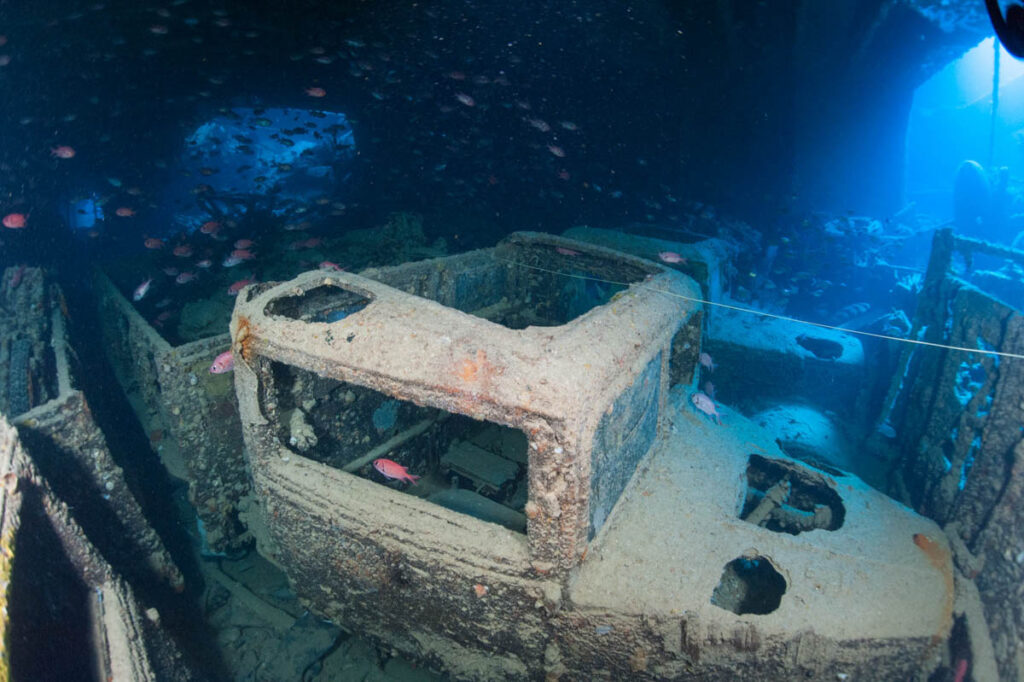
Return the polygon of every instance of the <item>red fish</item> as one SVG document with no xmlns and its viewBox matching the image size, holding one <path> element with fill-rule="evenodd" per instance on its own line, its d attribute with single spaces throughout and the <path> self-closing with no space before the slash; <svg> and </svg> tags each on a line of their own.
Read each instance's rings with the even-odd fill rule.
<svg viewBox="0 0 1024 682">
<path fill-rule="evenodd" d="M 464 93 L 456 93 L 455 98 L 462 104 L 468 107 L 472 107 L 475 106 L 475 100 L 470 96 Z"/>
<path fill-rule="evenodd" d="M 409 474 L 406 467 L 388 459 L 383 458 L 379 458 L 373 461 L 373 465 L 376 470 L 389 479 L 406 480 L 415 485 L 420 476 Z"/>
<path fill-rule="evenodd" d="M 207 221 L 200 226 L 200 232 L 204 234 L 210 235 L 215 234 L 219 230 L 221 226 L 220 222 L 216 221 Z"/>
<path fill-rule="evenodd" d="M 322 270 L 332 271 L 337 272 L 344 270 L 344 268 L 333 262 L 325 260 L 319 263 L 318 268 Z"/>
<path fill-rule="evenodd" d="M 186 284 L 193 281 L 197 279 L 197 275 L 193 272 L 189 271 L 179 273 L 175 279 L 176 284 Z"/>
<path fill-rule="evenodd" d="M 178 246 L 173 249 L 173 254 L 178 257 L 190 257 L 193 253 L 193 249 L 191 245 L 183 244 Z"/>
<path fill-rule="evenodd" d="M 51 156 L 62 159 L 71 159 L 76 155 L 76 151 L 72 147 L 65 145 L 60 145 L 51 148 Z"/>
<path fill-rule="evenodd" d="M 325 97 L 327 93 L 325 89 L 320 87 L 310 87 L 305 89 L 304 93 L 311 97 L 320 98 Z"/>
<path fill-rule="evenodd" d="M 18 213 L 9 213 L 2 220 L 2 224 L 6 227 L 12 229 L 21 229 L 26 227 L 28 217 L 26 214 Z"/>
<path fill-rule="evenodd" d="M 136 211 L 129 207 L 124 206 L 118 207 L 115 211 L 115 215 L 119 217 L 132 217 L 136 215 Z"/>
<path fill-rule="evenodd" d="M 163 248 L 165 244 L 161 239 L 155 238 L 147 238 L 144 242 L 145 248 L 154 250 Z"/>
<path fill-rule="evenodd" d="M 232 350 L 228 350 L 223 352 L 216 357 L 209 368 L 210 373 L 215 374 L 222 374 L 233 370 L 234 363 Z"/>
<path fill-rule="evenodd" d="M 243 288 L 257 281 L 253 278 L 247 278 L 236 281 L 228 287 L 227 292 L 230 296 L 237 296 Z"/>
</svg>

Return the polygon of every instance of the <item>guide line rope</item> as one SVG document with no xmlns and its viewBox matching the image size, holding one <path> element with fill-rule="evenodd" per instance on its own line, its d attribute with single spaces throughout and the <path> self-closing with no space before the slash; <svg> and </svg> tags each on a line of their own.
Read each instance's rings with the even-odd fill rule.
<svg viewBox="0 0 1024 682">
<path fill-rule="evenodd" d="M 507 259 L 496 257 L 496 259 L 512 264 L 560 276 L 628 287 L 634 286 L 654 292 L 700 304 L 776 319 L 808 326 L 838 331 L 850 334 L 910 344 L 999 357 L 1024 360 L 1024 354 L 965 347 L 894 336 L 804 320 L 736 305 L 690 297 L 670 291 L 663 290 L 641 283 L 632 283 L 615 281 L 592 276 L 558 271 Z"/>
</svg>

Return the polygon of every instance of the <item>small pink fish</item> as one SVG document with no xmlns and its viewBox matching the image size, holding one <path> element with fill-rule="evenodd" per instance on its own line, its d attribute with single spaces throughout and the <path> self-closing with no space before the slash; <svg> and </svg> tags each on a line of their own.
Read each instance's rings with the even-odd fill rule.
<svg viewBox="0 0 1024 682">
<path fill-rule="evenodd" d="M 137 302 L 141 300 L 145 297 L 149 290 L 152 282 L 152 278 L 148 278 L 136 287 L 133 293 L 133 301 Z"/>
<path fill-rule="evenodd" d="M 222 263 L 222 267 L 233 267 L 243 262 L 243 259 L 237 257 L 232 255 L 230 255 L 224 259 Z"/>
<path fill-rule="evenodd" d="M 462 104 L 468 107 L 472 107 L 475 106 L 475 100 L 470 96 L 464 93 L 456 93 L 455 98 Z"/>
<path fill-rule="evenodd" d="M 244 238 L 238 240 L 234 242 L 234 248 L 239 250 L 248 249 L 254 245 L 253 240 Z"/>
<path fill-rule="evenodd" d="M 658 252 L 658 256 L 660 260 L 666 263 L 679 264 L 687 264 L 687 259 L 676 252 L 668 251 Z"/>
<path fill-rule="evenodd" d="M 233 370 L 234 365 L 233 354 L 230 349 L 216 356 L 209 369 L 211 374 L 222 374 Z"/>
<path fill-rule="evenodd" d="M 716 406 L 712 399 L 702 392 L 696 392 L 691 397 L 691 401 L 698 410 L 713 418 L 718 425 L 721 425 L 720 415 L 717 411 Z"/>
<path fill-rule="evenodd" d="M 577 256 L 581 255 L 581 252 L 571 249 L 563 247 L 556 247 L 556 250 L 559 254 L 567 256 Z"/>
<path fill-rule="evenodd" d="M 20 213 L 11 213 L 3 217 L 2 222 L 3 226 L 12 229 L 21 229 L 27 227 L 28 215 Z"/>
<path fill-rule="evenodd" d="M 710 355 L 705 352 L 701 352 L 699 358 L 699 364 L 707 369 L 712 372 L 716 369 L 717 365 L 713 361 Z"/>
<path fill-rule="evenodd" d="M 176 276 L 175 281 L 176 284 L 180 285 L 189 283 L 197 279 L 197 276 L 194 272 L 188 271 L 182 272 Z"/>
<path fill-rule="evenodd" d="M 233 283 L 228 287 L 227 292 L 230 296 L 237 296 L 243 288 L 257 281 L 253 278 L 244 278 Z"/>
<path fill-rule="evenodd" d="M 318 268 L 324 270 L 330 271 L 339 272 L 344 270 L 344 268 L 333 262 L 325 260 L 319 263 Z"/>
<path fill-rule="evenodd" d="M 389 479 L 406 480 L 415 485 L 420 476 L 409 474 L 406 467 L 388 459 L 383 458 L 379 458 L 373 461 L 373 465 L 376 470 Z"/>
<path fill-rule="evenodd" d="M 76 154 L 75 148 L 65 145 L 60 145 L 51 148 L 50 152 L 52 157 L 63 159 L 72 159 Z"/>
</svg>

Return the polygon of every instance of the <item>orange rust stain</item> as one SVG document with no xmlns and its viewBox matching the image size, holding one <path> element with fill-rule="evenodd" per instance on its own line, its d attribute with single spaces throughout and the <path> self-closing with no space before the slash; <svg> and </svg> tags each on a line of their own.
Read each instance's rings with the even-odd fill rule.
<svg viewBox="0 0 1024 682">
<path fill-rule="evenodd" d="M 466 382 L 471 382 L 476 381 L 479 368 L 477 364 L 472 360 L 468 359 L 464 359 L 460 364 L 456 372 L 457 376 Z"/>
<path fill-rule="evenodd" d="M 948 553 L 943 547 L 926 535 L 919 533 L 913 534 L 913 541 L 925 554 L 931 563 L 940 571 L 945 571 L 947 566 Z"/>
<path fill-rule="evenodd" d="M 951 569 L 951 558 L 948 549 L 925 534 L 917 533 L 913 535 L 913 543 L 921 549 L 931 564 L 942 574 L 944 585 L 943 621 L 939 631 L 932 638 L 933 645 L 943 640 L 948 633 L 952 625 L 952 612 L 954 601 L 954 581 Z"/>
<path fill-rule="evenodd" d="M 247 317 L 241 316 L 238 319 L 237 330 L 235 336 L 235 340 L 240 354 L 242 358 L 246 363 L 251 364 L 252 360 L 252 355 L 251 344 L 252 338 L 250 334 L 250 323 Z"/>
<path fill-rule="evenodd" d="M 494 366 L 487 359 L 485 351 L 477 349 L 475 358 L 465 358 L 458 362 L 455 369 L 455 374 L 465 382 L 470 383 L 481 381 L 486 381 L 494 372 Z"/>
</svg>

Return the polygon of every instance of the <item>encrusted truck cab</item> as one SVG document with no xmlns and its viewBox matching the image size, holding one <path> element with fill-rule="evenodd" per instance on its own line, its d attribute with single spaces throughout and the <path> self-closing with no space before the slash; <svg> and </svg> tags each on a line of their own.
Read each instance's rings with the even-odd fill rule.
<svg viewBox="0 0 1024 682">
<path fill-rule="evenodd" d="M 257 507 L 247 519 L 261 552 L 285 569 L 297 593 L 315 613 L 464 679 L 625 679 L 670 679 L 698 672 L 703 679 L 768 678 L 796 672 L 895 674 L 916 669 L 947 624 L 948 551 L 936 527 L 853 480 L 845 481 L 792 461 L 736 414 L 730 426 L 719 426 L 687 407 L 701 336 L 700 287 L 675 269 L 612 250 L 546 235 L 518 233 L 491 249 L 361 273 L 311 271 L 287 283 L 252 285 L 240 296 L 231 325 L 240 416 Z M 766 498 L 808 521 L 802 530 L 772 528 L 751 518 L 773 514 Z M 854 593 L 864 589 L 899 592 L 904 596 L 867 604 Z M 871 614 L 859 628 L 833 612 L 848 605 L 852 616 Z M 907 531 L 896 541 L 877 533 L 885 525 Z M 928 557 L 910 540 L 915 533 L 930 543 Z M 391 475 L 402 467 L 418 481 Z M 874 579 L 879 562 L 892 570 Z"/>
</svg>

